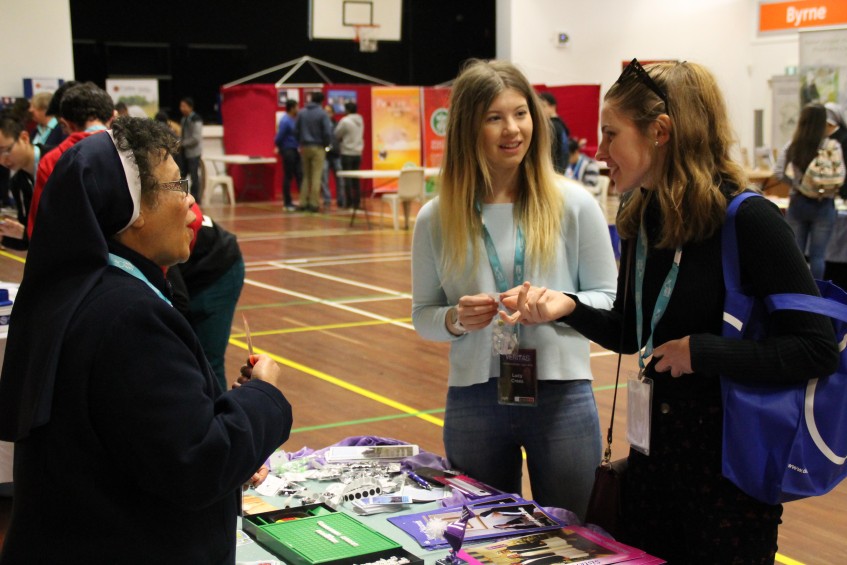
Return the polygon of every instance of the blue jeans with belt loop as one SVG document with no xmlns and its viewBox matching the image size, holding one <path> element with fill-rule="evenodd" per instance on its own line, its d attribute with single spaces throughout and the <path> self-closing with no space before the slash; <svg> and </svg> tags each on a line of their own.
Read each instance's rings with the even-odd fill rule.
<svg viewBox="0 0 847 565">
<path fill-rule="evenodd" d="M 450 387 L 448 391 L 444 431 L 444 441 L 447 457 L 452 465 L 472 477 L 508 493 L 521 494 L 522 457 L 521 446 L 526 452 L 532 496 L 542 506 L 551 506 L 571 510 L 583 520 L 593 482 L 595 469 L 600 461 L 602 451 L 598 415 L 590 380 L 557 381 L 539 381 L 538 405 L 534 407 L 503 405 L 498 404 L 497 378 L 493 378 L 485 383 L 464 387 Z"/>
<path fill-rule="evenodd" d="M 786 213 L 786 220 L 794 232 L 797 243 L 801 251 L 808 256 L 811 271 L 814 279 L 823 279 L 825 267 L 825 253 L 833 229 L 837 214 L 833 198 L 816 199 L 809 198 L 798 193 L 791 195 L 788 209 Z"/>
</svg>

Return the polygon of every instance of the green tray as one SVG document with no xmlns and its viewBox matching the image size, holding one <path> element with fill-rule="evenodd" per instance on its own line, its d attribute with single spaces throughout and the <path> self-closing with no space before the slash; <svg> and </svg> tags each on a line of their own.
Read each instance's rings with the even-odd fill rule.
<svg viewBox="0 0 847 565">
<path fill-rule="evenodd" d="M 344 513 L 335 513 L 327 515 L 302 518 L 267 524 L 258 524 L 259 520 L 250 520 L 251 524 L 246 530 L 255 536 L 257 540 L 292 565 L 312 565 L 330 563 L 339 564 L 361 562 L 361 557 L 382 552 L 401 549 L 401 545 L 363 524 L 354 518 Z M 357 545 L 350 543 L 343 538 L 349 539 Z M 318 531 L 324 532 L 327 536 L 320 535 Z M 324 524 L 329 527 L 322 526 L 318 522 Z M 332 537 L 335 542 L 327 538 Z M 330 529 L 338 533 L 334 534 Z"/>
</svg>

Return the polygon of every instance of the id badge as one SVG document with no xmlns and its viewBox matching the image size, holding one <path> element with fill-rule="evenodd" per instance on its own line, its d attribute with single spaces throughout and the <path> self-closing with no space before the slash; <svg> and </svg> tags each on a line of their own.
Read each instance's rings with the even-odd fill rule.
<svg viewBox="0 0 847 565">
<path fill-rule="evenodd" d="M 650 455 L 651 411 L 653 390 L 653 381 L 645 375 L 643 371 L 628 379 L 627 440 L 633 448 L 645 455 Z"/>
<path fill-rule="evenodd" d="M 538 385 L 536 369 L 536 349 L 521 349 L 514 353 L 500 355 L 500 375 L 498 383 L 499 404 L 504 405 L 537 406 L 538 397 Z"/>
</svg>

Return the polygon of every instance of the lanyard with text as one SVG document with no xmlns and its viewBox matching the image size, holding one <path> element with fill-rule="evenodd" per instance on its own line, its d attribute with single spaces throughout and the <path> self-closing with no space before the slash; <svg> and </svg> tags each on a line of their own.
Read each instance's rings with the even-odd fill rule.
<svg viewBox="0 0 847 565">
<path fill-rule="evenodd" d="M 482 233 L 487 255 L 493 274 L 498 292 L 503 293 L 511 288 L 504 272 L 493 240 L 485 225 L 480 204 L 477 200 L 475 207 L 479 215 L 482 226 Z M 498 319 L 495 323 L 493 331 L 493 354 L 510 354 L 517 350 L 520 334 L 520 324 L 514 325 L 514 330 L 510 329 Z M 521 227 L 517 224 L 516 229 L 515 256 L 514 260 L 512 286 L 523 284 L 524 278 L 525 242 Z"/>
<path fill-rule="evenodd" d="M 652 354 L 653 348 L 653 336 L 656 326 L 666 310 L 678 276 L 682 253 L 682 248 L 678 246 L 675 252 L 673 263 L 665 279 L 660 293 L 656 300 L 651 321 L 650 335 L 645 344 L 643 340 L 643 313 L 642 309 L 643 301 L 643 285 L 646 267 L 647 249 L 647 239 L 644 227 L 642 222 L 637 241 L 635 271 L 636 279 L 635 291 L 636 311 L 636 327 L 638 343 L 640 350 L 638 360 L 642 371 L 645 367 L 644 360 Z"/>
<path fill-rule="evenodd" d="M 163 300 L 167 303 L 172 306 L 171 301 L 163 295 L 163 293 L 151 283 L 143 273 L 133 264 L 129 261 L 116 255 L 109 253 L 108 260 L 108 264 L 122 270 L 144 282 Z"/>
<path fill-rule="evenodd" d="M 653 389 L 653 380 L 645 376 L 645 365 L 644 360 L 653 353 L 653 338 L 657 324 L 666 310 L 678 276 L 682 252 L 681 247 L 677 247 L 672 265 L 663 283 L 661 291 L 656 300 L 651 321 L 650 334 L 645 345 L 643 338 L 643 285 L 646 269 L 647 247 L 647 238 L 642 218 L 642 224 L 637 237 L 635 271 L 636 277 L 635 288 L 636 327 L 639 350 L 638 359 L 641 370 L 637 377 L 628 379 L 627 388 L 628 403 L 627 408 L 627 440 L 632 448 L 648 456 L 650 455 Z"/>
<path fill-rule="evenodd" d="M 519 349 L 520 324 L 515 325 L 512 331 L 498 318 L 494 323 L 492 334 L 492 347 L 494 355 L 499 355 L 500 365 L 500 374 L 498 380 L 498 403 L 505 405 L 536 406 L 538 401 L 538 390 L 535 349 Z M 498 291 L 502 293 L 510 288 L 492 238 L 484 223 L 480 203 L 476 202 L 476 208 L 482 223 L 482 233 L 488 258 Z M 512 286 L 520 284 L 524 281 L 525 241 L 521 227 L 517 224 Z"/>
</svg>

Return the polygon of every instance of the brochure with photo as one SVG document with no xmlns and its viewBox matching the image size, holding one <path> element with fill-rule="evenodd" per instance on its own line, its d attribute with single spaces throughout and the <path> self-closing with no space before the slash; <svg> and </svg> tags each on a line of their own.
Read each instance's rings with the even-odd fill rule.
<svg viewBox="0 0 847 565">
<path fill-rule="evenodd" d="M 648 555 L 643 551 L 602 536 L 586 528 L 575 526 L 567 526 L 558 530 L 511 538 L 465 548 L 457 554 L 471 565 L 537 565 L 568 564 L 599 565 L 623 563 L 627 565 L 648 565 L 665 563 L 665 561 Z"/>
<path fill-rule="evenodd" d="M 508 497 L 493 497 L 466 505 L 474 515 L 467 522 L 465 533 L 465 542 L 504 537 L 560 529 L 564 524 L 546 512 L 534 502 Z M 443 534 L 447 525 L 460 519 L 463 507 L 456 506 L 412 514 L 391 517 L 387 520 L 414 538 L 423 548 L 434 549 L 447 547 L 448 543 Z"/>
</svg>

